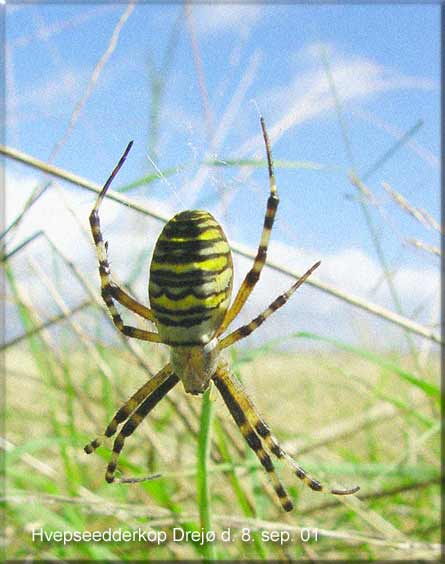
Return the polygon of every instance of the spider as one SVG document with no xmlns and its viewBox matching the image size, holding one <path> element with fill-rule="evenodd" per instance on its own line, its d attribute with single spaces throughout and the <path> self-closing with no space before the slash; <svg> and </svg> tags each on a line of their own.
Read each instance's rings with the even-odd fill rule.
<svg viewBox="0 0 445 564">
<path fill-rule="evenodd" d="M 263 117 L 260 120 L 267 156 L 270 190 L 261 238 L 253 266 L 246 276 L 231 306 L 230 301 L 233 279 L 233 267 L 230 247 L 222 228 L 209 212 L 200 210 L 182 211 L 166 223 L 156 243 L 150 268 L 149 289 L 150 309 L 136 301 L 113 280 L 108 259 L 108 244 L 103 240 L 99 217 L 99 208 L 111 183 L 123 164 L 132 146 L 130 142 L 120 160 L 101 190 L 89 218 L 99 264 L 102 297 L 118 330 L 128 337 L 168 345 L 170 349 L 170 362 L 139 389 L 117 412 L 104 432 L 104 437 L 112 437 L 117 431 L 119 425 L 123 424 L 114 442 L 111 458 L 107 467 L 105 478 L 108 483 L 142 481 L 149 478 L 116 478 L 115 473 L 118 459 L 126 440 L 164 396 L 181 380 L 186 393 L 202 394 L 213 381 L 250 448 L 254 451 L 269 477 L 283 509 L 290 512 L 294 507 L 276 472 L 270 454 L 285 461 L 301 481 L 313 490 L 340 495 L 355 494 L 360 488 L 326 490 L 319 481 L 309 476 L 279 444 L 220 354 L 223 350 L 251 334 L 275 311 L 283 305 L 321 263 L 316 263 L 284 293 L 276 298 L 267 308 L 249 323 L 223 337 L 222 335 L 237 316 L 257 283 L 265 263 L 270 236 L 279 200 L 275 180 L 270 144 Z M 141 317 L 156 324 L 157 332 L 152 332 L 125 325 L 115 306 L 115 301 Z M 84 450 L 88 455 L 101 445 L 102 435 L 85 446 Z"/>
</svg>

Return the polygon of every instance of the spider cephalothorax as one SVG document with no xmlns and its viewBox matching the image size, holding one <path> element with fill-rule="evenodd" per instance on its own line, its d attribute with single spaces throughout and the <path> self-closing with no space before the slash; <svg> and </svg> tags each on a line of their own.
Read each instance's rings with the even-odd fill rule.
<svg viewBox="0 0 445 564">
<path fill-rule="evenodd" d="M 125 440 L 163 397 L 181 380 L 187 393 L 202 394 L 213 380 L 239 429 L 269 475 L 284 510 L 289 511 L 294 507 L 277 475 L 269 453 L 287 462 L 298 477 L 314 491 L 326 491 L 318 481 L 312 478 L 281 448 L 240 384 L 221 357 L 221 351 L 252 333 L 275 311 L 280 308 L 321 263 L 316 263 L 283 294 L 278 297 L 259 315 L 250 322 L 224 337 L 220 337 L 237 316 L 256 284 L 265 263 L 269 240 L 279 199 L 275 183 L 270 145 L 264 121 L 260 119 L 267 152 L 270 190 L 262 234 L 254 264 L 246 276 L 231 305 L 230 301 L 233 279 L 233 266 L 230 248 L 222 228 L 209 212 L 200 210 L 184 211 L 174 216 L 164 227 L 155 245 L 150 271 L 149 289 L 150 309 L 139 303 L 114 282 L 111 275 L 106 246 L 103 240 L 99 220 L 99 208 L 113 179 L 123 164 L 131 147 L 130 143 L 99 195 L 90 216 L 90 223 L 98 257 L 102 296 L 116 326 L 123 334 L 137 339 L 165 344 L 170 347 L 170 363 L 140 388 L 119 410 L 106 429 L 104 435 L 111 438 L 116 432 L 119 424 L 124 423 L 114 443 L 112 457 L 107 467 L 106 478 L 108 482 L 141 481 L 145 479 L 115 479 L 115 472 L 118 458 Z M 156 325 L 157 333 L 125 325 L 115 306 L 115 301 Z M 87 453 L 93 452 L 101 443 L 101 438 L 97 438 L 84 447 Z M 330 489 L 331 493 L 341 495 L 356 493 L 359 487 L 347 490 Z"/>
</svg>

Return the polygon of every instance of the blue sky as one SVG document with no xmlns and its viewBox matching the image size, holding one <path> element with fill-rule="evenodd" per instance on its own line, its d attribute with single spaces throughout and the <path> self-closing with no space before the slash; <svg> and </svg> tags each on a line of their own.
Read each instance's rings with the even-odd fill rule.
<svg viewBox="0 0 445 564">
<path fill-rule="evenodd" d="M 184 171 L 128 195 L 173 214 L 185 207 L 207 207 L 224 222 L 229 238 L 253 247 L 258 240 L 268 187 L 266 169 L 249 168 L 203 169 L 198 163 L 207 156 L 222 158 L 264 158 L 257 107 L 266 119 L 276 160 L 302 161 L 306 167 L 275 170 L 281 201 L 270 257 L 301 270 L 319 258 L 324 262 L 318 273 L 320 279 L 392 308 L 368 229 L 347 174 L 352 169 L 322 58 L 326 60 L 340 100 L 355 170 L 362 175 L 419 119 L 424 122 L 413 138 L 366 182 L 376 202 L 368 208 L 409 317 L 421 307 L 420 320 L 431 323 L 437 303 L 438 258 L 405 244 L 411 237 L 438 246 L 438 234 L 413 220 L 391 200 L 381 186 L 386 181 L 413 204 L 439 218 L 440 7 L 429 5 L 330 5 L 246 5 L 192 6 L 190 18 L 178 20 L 177 45 L 166 80 L 160 111 L 157 150 L 149 155 L 161 169 L 185 165 Z M 125 6 L 85 4 L 62 6 L 37 4 L 6 7 L 7 55 L 7 144 L 46 161 L 56 143 L 63 137 L 77 102 L 85 95 L 94 69 L 106 50 L 118 21 L 125 11 Z M 133 150 L 115 185 L 120 186 L 154 170 L 147 156 L 152 100 L 148 60 L 160 69 L 177 18 L 183 14 L 183 6 L 138 5 L 123 24 L 114 50 L 101 71 L 73 129 L 53 163 L 102 184 L 130 139 L 136 140 Z M 52 219 L 46 226 L 53 229 L 73 257 L 85 254 L 86 264 L 94 261 L 85 241 L 74 246 L 73 232 L 62 235 L 67 224 L 61 211 L 52 211 L 58 196 L 49 193 L 17 235 L 17 241 L 38 226 L 47 212 Z M 29 169 L 7 162 L 8 207 L 11 218 L 40 176 Z M 123 242 L 139 245 L 131 237 L 133 215 L 117 210 L 126 235 L 119 231 L 111 205 L 108 234 L 113 236 L 112 253 L 124 279 L 128 258 Z M 306 315 L 314 313 L 318 330 L 341 314 L 347 335 L 349 309 L 343 314 L 326 304 L 314 290 L 305 291 Z M 85 220 L 92 201 L 91 194 L 67 187 L 72 205 Z M 211 121 L 210 129 L 206 122 L 191 33 L 199 50 Z M 289 281 L 276 281 L 277 275 L 269 275 L 252 306 L 266 305 L 271 289 L 286 287 Z M 153 225 L 147 236 L 154 237 L 159 226 Z"/>
</svg>

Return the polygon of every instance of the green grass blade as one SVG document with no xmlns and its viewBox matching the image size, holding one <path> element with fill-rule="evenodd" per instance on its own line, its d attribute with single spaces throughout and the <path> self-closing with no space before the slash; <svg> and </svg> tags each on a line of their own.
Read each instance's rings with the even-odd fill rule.
<svg viewBox="0 0 445 564">
<path fill-rule="evenodd" d="M 303 338 L 312 340 L 316 340 L 332 344 L 337 348 L 352 353 L 396 374 L 402 379 L 414 386 L 422 390 L 428 396 L 440 403 L 440 391 L 438 387 L 421 379 L 409 372 L 401 368 L 396 364 L 376 354 L 361 348 L 341 342 L 335 339 L 314 334 L 307 332 L 296 332 L 291 337 Z"/>
<path fill-rule="evenodd" d="M 211 387 L 209 387 L 203 395 L 200 423 L 200 430 L 198 440 L 197 479 L 198 501 L 200 519 L 201 527 L 205 532 L 212 531 L 211 512 L 211 505 L 208 476 L 208 467 L 211 439 L 211 432 L 213 409 L 212 401 L 210 397 Z M 206 560 L 216 560 L 215 547 L 213 543 L 204 543 Z"/>
<path fill-rule="evenodd" d="M 182 166 L 174 166 L 160 171 L 160 173 L 156 172 L 146 175 L 139 179 L 135 181 L 120 187 L 116 188 L 116 192 L 125 193 L 137 187 L 149 184 L 155 181 L 160 179 L 160 177 L 167 177 L 178 173 L 182 170 Z"/>
</svg>

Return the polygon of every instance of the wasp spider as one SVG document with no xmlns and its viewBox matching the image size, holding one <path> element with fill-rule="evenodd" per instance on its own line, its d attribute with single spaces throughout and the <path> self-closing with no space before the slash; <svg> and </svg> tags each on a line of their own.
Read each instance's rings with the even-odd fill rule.
<svg viewBox="0 0 445 564">
<path fill-rule="evenodd" d="M 315 264 L 283 294 L 278 297 L 259 315 L 250 322 L 224 337 L 222 335 L 239 313 L 255 286 L 265 263 L 269 240 L 279 200 L 275 182 L 270 145 L 264 122 L 261 117 L 261 125 L 267 153 L 270 191 L 261 239 L 253 266 L 246 276 L 232 304 L 230 305 L 233 277 L 231 250 L 222 228 L 209 212 L 198 210 L 184 211 L 174 216 L 164 227 L 156 243 L 150 269 L 149 291 L 150 309 L 135 300 L 113 281 L 107 254 L 107 245 L 102 236 L 99 217 L 99 208 L 112 181 L 123 164 L 131 148 L 130 143 L 99 195 L 89 218 L 99 263 L 102 297 L 118 330 L 127 336 L 146 341 L 167 344 L 170 348 L 170 362 L 158 373 L 140 388 L 117 412 L 105 431 L 104 437 L 114 436 L 120 423 L 124 423 L 114 442 L 112 454 L 105 476 L 107 482 L 136 482 L 144 479 L 116 479 L 115 472 L 118 458 L 125 441 L 163 397 L 181 380 L 186 393 L 202 394 L 213 381 L 246 441 L 268 473 L 275 491 L 284 510 L 289 512 L 294 507 L 275 471 L 270 453 L 287 462 L 300 480 L 315 491 L 327 491 L 319 482 L 311 477 L 283 450 L 233 374 L 220 356 L 221 351 L 251 334 L 275 311 L 282 306 L 321 263 Z M 125 325 L 115 306 L 115 301 L 147 320 L 155 324 L 158 332 L 152 332 Z M 88 455 L 102 444 L 99 436 L 84 448 Z M 358 487 L 346 490 L 330 489 L 330 493 L 339 495 L 352 494 L 358 491 Z"/>
</svg>

